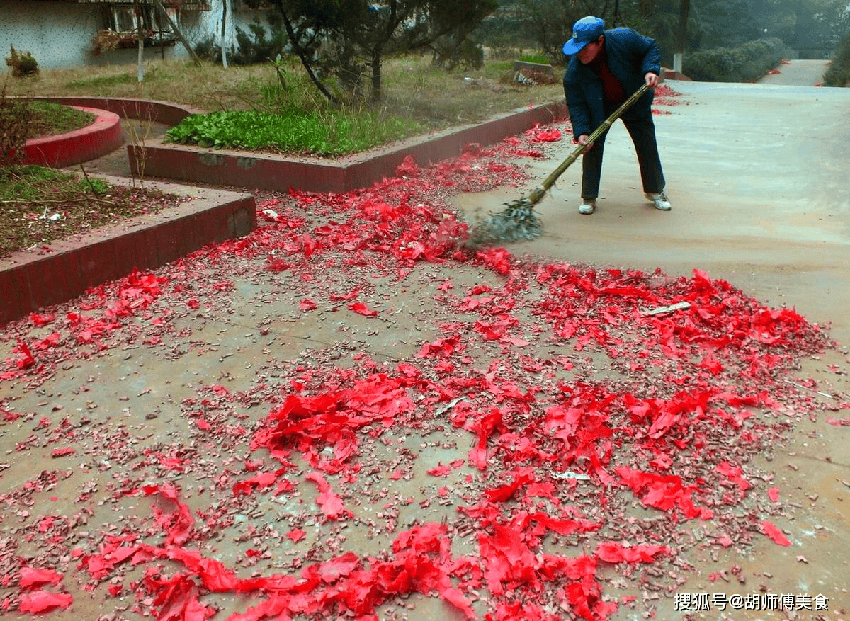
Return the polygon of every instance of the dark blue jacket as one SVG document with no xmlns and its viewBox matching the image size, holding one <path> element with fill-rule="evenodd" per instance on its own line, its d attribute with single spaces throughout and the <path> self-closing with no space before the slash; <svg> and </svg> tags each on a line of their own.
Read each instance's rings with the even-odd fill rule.
<svg viewBox="0 0 850 621">
<path fill-rule="evenodd" d="M 604 43 L 610 70 L 622 84 L 628 97 L 645 82 L 645 73 L 650 72 L 660 75 L 660 51 L 655 41 L 626 27 L 605 31 Z M 564 88 L 574 136 L 591 133 L 607 118 L 604 105 L 602 81 L 574 55 L 570 60 L 564 79 Z M 654 91 L 649 91 L 640 98 L 620 117 L 630 120 L 636 120 L 650 115 Z"/>
</svg>

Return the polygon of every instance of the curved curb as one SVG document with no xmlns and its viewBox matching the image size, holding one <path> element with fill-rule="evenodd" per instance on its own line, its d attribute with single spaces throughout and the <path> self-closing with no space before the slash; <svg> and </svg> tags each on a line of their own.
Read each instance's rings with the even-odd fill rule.
<svg viewBox="0 0 850 621">
<path fill-rule="evenodd" d="M 160 101 L 139 99 L 79 96 L 39 96 L 31 99 L 73 106 L 79 106 L 106 110 L 122 117 L 143 120 L 147 120 L 168 125 L 175 125 L 188 116 L 198 113 L 205 113 L 207 110 Z"/>
<path fill-rule="evenodd" d="M 167 183 L 151 184 L 169 193 L 194 193 L 205 200 L 184 204 L 152 216 L 143 216 L 54 243 L 33 251 L 18 252 L 0 260 L 0 291 L 13 293 L 0 297 L 0 325 L 20 319 L 47 306 L 68 301 L 84 293 L 86 289 L 127 275 L 135 269 L 154 269 L 212 243 L 246 235 L 256 227 L 256 203 L 252 194 L 180 186 Z M 342 192 L 369 186 L 396 173 L 397 166 L 410 155 L 420 166 L 459 155 L 468 144 L 488 145 L 526 130 L 538 123 L 544 124 L 567 118 L 565 105 L 556 103 L 525 108 L 479 123 L 408 140 L 386 148 L 329 162 L 313 158 L 286 158 L 157 143 L 140 148 L 127 145 L 133 175 L 138 173 L 138 157 L 145 157 L 145 176 L 241 188 L 287 191 L 292 187 L 317 192 Z M 38 98 L 97 112 L 99 119 L 119 119 L 111 126 L 117 133 L 118 146 L 109 146 L 114 137 L 107 133 L 91 134 L 91 141 L 104 150 L 95 155 L 78 148 L 80 160 L 68 159 L 64 166 L 93 159 L 120 146 L 122 140 L 119 116 L 174 125 L 187 116 L 202 111 L 157 101 L 79 97 Z M 81 147 L 84 142 L 77 136 L 56 151 L 68 152 L 70 143 Z M 111 183 L 127 183 L 127 179 L 111 178 Z"/>
<path fill-rule="evenodd" d="M 117 114 L 101 109 L 72 105 L 76 109 L 94 114 L 96 118 L 93 123 L 83 128 L 62 134 L 27 140 L 24 150 L 24 163 L 59 168 L 76 165 L 105 155 L 121 147 L 123 143 L 120 118 Z"/>
</svg>

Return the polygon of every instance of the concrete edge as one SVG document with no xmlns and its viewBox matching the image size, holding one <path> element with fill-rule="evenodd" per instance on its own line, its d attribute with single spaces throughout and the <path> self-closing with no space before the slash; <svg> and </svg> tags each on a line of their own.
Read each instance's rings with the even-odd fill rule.
<svg viewBox="0 0 850 621">
<path fill-rule="evenodd" d="M 106 110 L 122 117 L 141 120 L 147 120 L 173 126 L 192 114 L 205 113 L 203 109 L 161 101 L 127 98 L 92 97 L 86 96 L 34 96 L 33 100 L 45 101 L 74 106 L 81 106 Z"/>
<path fill-rule="evenodd" d="M 105 155 L 121 147 L 123 143 L 120 115 L 99 108 L 74 105 L 70 107 L 96 115 L 94 122 L 86 127 L 66 133 L 27 140 L 24 150 L 24 163 L 59 168 L 76 165 Z"/>
<path fill-rule="evenodd" d="M 145 270 L 154 269 L 200 249 L 206 245 L 244 236 L 256 228 L 256 205 L 254 197 L 249 193 L 184 187 L 175 184 L 147 182 L 145 188 L 192 197 L 193 200 L 152 215 L 141 216 L 48 244 L 35 250 L 16 252 L 0 260 L 0 290 L 4 291 L 0 305 L 0 326 L 23 317 L 44 307 L 69 301 L 83 294 L 87 289 L 130 274 L 136 269 Z M 128 179 L 98 175 L 113 184 L 126 184 Z"/>
<path fill-rule="evenodd" d="M 537 124 L 547 124 L 568 117 L 565 103 L 551 103 L 518 110 L 510 114 L 503 114 L 479 124 L 458 127 L 403 141 L 391 146 L 352 156 L 331 160 L 315 158 L 297 158 L 170 144 L 155 139 L 144 145 L 127 145 L 132 173 L 138 177 L 141 162 L 146 176 L 218 186 L 240 187 L 285 192 L 293 188 L 305 191 L 339 193 L 370 186 L 394 174 L 398 166 L 409 156 L 421 166 L 459 155 L 466 145 L 473 143 L 486 146 L 526 130 Z"/>
</svg>

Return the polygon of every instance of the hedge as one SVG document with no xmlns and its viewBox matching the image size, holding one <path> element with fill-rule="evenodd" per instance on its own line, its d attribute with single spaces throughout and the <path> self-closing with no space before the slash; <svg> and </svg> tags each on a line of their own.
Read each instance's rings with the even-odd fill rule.
<svg viewBox="0 0 850 621">
<path fill-rule="evenodd" d="M 828 69 L 823 76 L 825 86 L 835 86 L 840 87 L 847 86 L 850 81 L 850 33 L 840 41 L 832 58 Z"/>
<path fill-rule="evenodd" d="M 683 60 L 683 73 L 694 80 L 732 82 L 753 82 L 767 74 L 769 70 L 778 66 L 787 52 L 784 43 L 779 38 L 766 38 L 748 42 L 738 47 L 703 50 L 686 54 Z"/>
</svg>

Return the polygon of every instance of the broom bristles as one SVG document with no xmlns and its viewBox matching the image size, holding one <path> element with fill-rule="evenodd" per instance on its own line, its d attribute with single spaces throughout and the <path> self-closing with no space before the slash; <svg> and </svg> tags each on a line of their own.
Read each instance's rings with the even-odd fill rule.
<svg viewBox="0 0 850 621">
<path fill-rule="evenodd" d="M 473 236 L 483 242 L 530 240 L 535 239 L 541 235 L 543 226 L 542 222 L 537 216 L 534 210 L 534 203 L 525 198 L 506 203 L 506 209 L 498 213 L 491 213 L 489 218 L 477 226 Z"/>
</svg>

